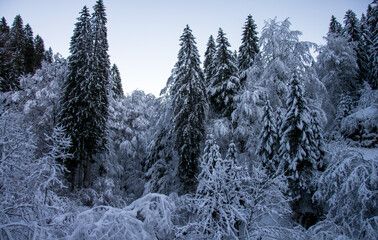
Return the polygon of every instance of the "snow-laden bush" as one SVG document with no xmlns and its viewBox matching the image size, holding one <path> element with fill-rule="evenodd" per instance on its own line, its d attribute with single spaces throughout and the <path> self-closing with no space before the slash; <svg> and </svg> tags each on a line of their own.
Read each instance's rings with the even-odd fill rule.
<svg viewBox="0 0 378 240">
<path fill-rule="evenodd" d="M 340 130 L 343 135 L 349 139 L 353 140 L 355 144 L 359 145 L 363 147 L 373 147 L 377 146 L 378 140 L 378 104 L 376 104 L 360 110 L 344 118 L 341 123 L 341 128 Z"/>
<path fill-rule="evenodd" d="M 310 233 L 317 239 L 335 239 L 336 237 L 356 239 L 375 239 L 378 235 L 378 193 L 378 178 L 377 174 L 378 162 L 378 157 L 375 156 L 370 159 L 363 156 L 361 152 L 342 146 L 337 149 L 331 154 L 328 168 L 324 172 L 320 177 L 318 181 L 318 189 L 314 195 L 314 199 L 324 204 L 325 208 L 327 212 L 325 220 L 318 223 L 310 229 Z"/>
<path fill-rule="evenodd" d="M 150 193 L 138 199 L 123 209 L 106 206 L 97 206 L 82 212 L 77 215 L 73 224 L 74 229 L 67 239 L 115 239 L 136 240 L 171 239 L 174 228 L 172 221 L 172 215 L 175 210 L 175 197 L 154 193 Z"/>
</svg>

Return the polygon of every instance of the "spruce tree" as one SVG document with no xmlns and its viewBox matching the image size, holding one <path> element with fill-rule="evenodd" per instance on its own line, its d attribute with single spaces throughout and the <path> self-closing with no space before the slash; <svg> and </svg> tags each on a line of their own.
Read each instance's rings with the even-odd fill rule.
<svg viewBox="0 0 378 240">
<path fill-rule="evenodd" d="M 278 147 L 277 143 L 278 137 L 277 129 L 274 116 L 273 115 L 273 111 L 270 105 L 269 99 L 267 100 L 265 105 L 263 109 L 263 116 L 262 120 L 263 126 L 259 135 L 259 144 L 255 153 L 260 156 L 262 160 L 264 167 L 268 169 L 271 175 L 275 172 L 276 168 L 276 164 L 273 158 L 277 152 L 277 147 Z"/>
<path fill-rule="evenodd" d="M 357 46 L 357 62 L 359 69 L 359 75 L 358 77 L 361 83 L 365 82 L 365 81 L 370 83 L 371 81 L 369 78 L 371 74 L 370 73 L 371 69 L 369 68 L 370 66 L 370 50 L 372 43 L 371 34 L 368 28 L 366 15 L 362 14 L 359 27 L 360 33 L 361 34 L 360 39 Z"/>
<path fill-rule="evenodd" d="M 9 35 L 10 29 L 4 17 L 2 17 L 0 23 L 0 91 L 3 92 L 7 91 L 9 79 L 10 65 L 9 63 L 11 55 L 9 50 L 6 45 L 6 44 L 9 39 Z"/>
<path fill-rule="evenodd" d="M 42 38 L 37 34 L 35 38 L 34 39 L 35 57 L 34 62 L 34 69 L 40 69 L 42 65 L 42 61 L 44 60 L 44 55 L 45 51 L 44 42 Z"/>
<path fill-rule="evenodd" d="M 196 176 L 198 172 L 198 158 L 200 154 L 200 144 L 203 138 L 205 127 L 206 111 L 207 107 L 204 83 L 204 76 L 200 66 L 200 59 L 196 44 L 195 39 L 189 26 L 186 26 L 180 40 L 180 44 L 181 48 L 178 54 L 178 60 L 175 66 L 173 78 L 174 82 L 171 89 L 171 93 L 173 104 L 173 125 L 174 147 L 177 150 L 179 158 L 178 169 L 178 176 L 183 185 L 185 193 L 194 190 L 196 183 Z"/>
<path fill-rule="evenodd" d="M 287 113 L 283 121 L 280 131 L 282 135 L 280 143 L 279 152 L 280 158 L 282 159 L 283 169 L 288 177 L 291 190 L 293 196 L 297 196 L 302 190 L 305 191 L 309 190 L 314 172 L 317 168 L 317 164 L 312 157 L 312 150 L 311 146 L 314 140 L 311 131 L 311 125 L 309 111 L 306 100 L 304 97 L 303 87 L 298 77 L 295 73 L 290 83 L 290 93 L 286 103 L 288 107 Z"/>
<path fill-rule="evenodd" d="M 203 66 L 204 66 L 205 82 L 206 89 L 209 86 L 211 79 L 214 73 L 214 57 L 216 50 L 216 45 L 213 37 L 212 34 L 209 38 L 207 45 L 207 47 L 205 53 L 205 58 Z"/>
<path fill-rule="evenodd" d="M 325 144 L 322 132 L 323 132 L 320 122 L 319 115 L 317 111 L 312 111 L 311 114 L 311 128 L 313 136 L 314 141 L 312 141 L 312 152 L 313 156 L 312 157 L 315 161 L 317 164 L 318 170 L 324 170 L 325 166 L 324 160 L 325 154 Z"/>
<path fill-rule="evenodd" d="M 279 156 L 281 160 L 279 169 L 284 172 L 288 179 L 289 187 L 289 194 L 293 197 L 292 208 L 295 213 L 295 217 L 297 221 L 306 227 L 309 227 L 317 221 L 317 214 L 316 210 L 313 206 L 311 199 L 313 191 L 313 179 L 318 168 L 320 159 L 315 159 L 316 154 L 313 149 L 317 144 L 312 131 L 309 110 L 307 106 L 307 102 L 304 97 L 303 86 L 295 73 L 290 83 L 290 93 L 287 102 L 288 109 L 280 130 L 282 136 L 279 149 Z"/>
<path fill-rule="evenodd" d="M 89 67 L 92 50 L 92 45 L 90 15 L 87 7 L 85 5 L 80 13 L 78 21 L 75 25 L 74 33 L 71 39 L 70 48 L 70 52 L 71 54 L 68 59 L 68 68 L 69 72 L 68 77 L 64 84 L 64 88 L 61 103 L 60 123 L 65 129 L 67 135 L 71 137 L 72 142 L 71 151 L 74 157 L 66 161 L 67 168 L 70 172 L 72 191 L 76 185 L 80 188 L 83 186 L 83 177 L 84 165 L 87 160 L 85 145 L 88 137 L 84 132 L 88 130 L 87 122 L 91 116 L 89 114 L 88 105 L 93 103 L 87 102 L 87 99 L 84 99 L 85 95 L 92 94 L 88 90 L 88 76 L 91 69 Z M 75 175 L 76 171 L 78 172 L 77 180 Z M 80 169 L 77 171 L 77 167 Z"/>
<path fill-rule="evenodd" d="M 257 30 L 256 32 L 257 27 L 251 15 L 248 15 L 247 19 L 243 28 L 242 39 L 242 43 L 239 49 L 238 60 L 238 65 L 240 76 L 241 81 L 242 85 L 245 82 L 246 78 L 246 73 L 245 71 L 253 65 L 255 56 L 259 52 Z"/>
<path fill-rule="evenodd" d="M 373 90 L 377 89 L 378 87 L 378 53 L 378 25 L 377 27 L 378 19 L 378 4 L 376 0 L 372 3 L 373 4 L 368 6 L 366 18 L 367 26 L 370 34 L 371 44 L 369 47 L 369 75 L 368 80 Z"/>
<path fill-rule="evenodd" d="M 234 58 L 232 52 L 228 49 L 230 45 L 226 36 L 221 27 L 218 32 L 216 51 L 214 58 L 215 70 L 213 77 L 211 78 L 211 82 L 208 91 L 209 98 L 211 105 L 212 109 L 217 113 L 224 117 L 230 118 L 232 113 L 234 109 L 234 97 L 240 89 L 240 81 L 238 75 L 238 69 L 235 63 Z"/>
<path fill-rule="evenodd" d="M 112 85 L 112 89 L 115 97 L 122 97 L 124 94 L 121 81 L 121 77 L 117 66 L 118 65 L 114 64 L 113 65 L 110 72 L 111 72 Z"/>
<path fill-rule="evenodd" d="M 341 34 L 342 32 L 342 25 L 339 23 L 334 15 L 332 15 L 330 23 L 329 28 L 328 34 Z"/>
<path fill-rule="evenodd" d="M 45 60 L 49 63 L 52 63 L 53 61 L 53 51 L 51 47 L 49 47 L 49 49 L 45 51 L 44 56 Z"/>
<path fill-rule="evenodd" d="M 25 47 L 25 33 L 21 16 L 17 15 L 15 18 L 10 31 L 10 35 L 9 40 L 7 46 L 10 50 L 12 54 L 12 58 L 10 63 L 11 67 L 10 75 L 8 85 L 6 88 L 6 91 L 13 90 L 19 90 L 19 81 L 18 77 L 25 72 L 25 61 L 24 57 Z"/>
<path fill-rule="evenodd" d="M 350 42 L 354 42 L 357 44 L 360 40 L 360 36 L 359 21 L 355 14 L 352 10 L 348 10 L 345 15 L 344 20 L 344 27 L 343 31 L 344 35 Z"/>
<path fill-rule="evenodd" d="M 34 72 L 35 51 L 34 46 L 33 32 L 32 29 L 29 24 L 26 24 L 25 29 L 25 43 L 24 60 L 25 60 L 24 64 L 25 74 L 32 73 Z"/>
</svg>

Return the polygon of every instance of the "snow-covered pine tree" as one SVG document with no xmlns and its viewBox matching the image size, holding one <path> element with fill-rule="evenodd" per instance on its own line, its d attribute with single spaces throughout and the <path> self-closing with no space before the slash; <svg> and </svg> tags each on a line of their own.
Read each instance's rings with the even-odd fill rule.
<svg viewBox="0 0 378 240">
<path fill-rule="evenodd" d="M 24 64 L 25 60 L 24 58 L 25 46 L 25 33 L 23 25 L 23 21 L 20 15 L 16 15 L 9 34 L 9 40 L 7 45 L 11 50 L 12 57 L 10 61 L 11 68 L 7 86 L 5 87 L 5 91 L 15 90 L 19 90 L 19 81 L 18 77 L 25 72 Z"/>
<path fill-rule="evenodd" d="M 242 39 L 242 43 L 240 47 L 239 48 L 238 61 L 238 65 L 241 85 L 243 86 L 247 76 L 246 75 L 246 70 L 251 67 L 254 62 L 255 57 L 259 51 L 257 31 L 256 32 L 257 27 L 252 17 L 252 15 L 248 15 L 247 19 L 243 28 Z"/>
<path fill-rule="evenodd" d="M 173 104 L 173 124 L 174 148 L 177 150 L 179 159 L 178 168 L 178 176 L 183 186 L 184 192 L 190 192 L 194 190 L 196 183 L 196 176 L 198 172 L 198 158 L 201 152 L 200 145 L 204 137 L 206 116 L 207 107 L 206 94 L 204 84 L 204 78 L 202 70 L 200 66 L 200 59 L 195 40 L 191 30 L 187 24 L 180 39 L 180 44 L 181 48 L 178 54 L 178 60 L 173 71 L 174 82 L 170 90 Z"/>
<path fill-rule="evenodd" d="M 205 81 L 205 85 L 207 89 L 209 85 L 212 77 L 214 73 L 214 58 L 216 50 L 216 45 L 213 36 L 211 35 L 208 40 L 207 45 L 207 47 L 204 55 L 205 59 L 203 65 L 204 69 Z"/>
<path fill-rule="evenodd" d="M 267 100 L 263 110 L 264 112 L 262 122 L 263 127 L 259 135 L 259 144 L 255 153 L 260 156 L 264 167 L 269 170 L 269 174 L 273 174 L 276 170 L 277 165 L 273 157 L 277 154 L 278 146 L 278 133 L 274 115 L 273 116 L 273 111 L 270 105 L 269 99 Z"/>
<path fill-rule="evenodd" d="M 295 73 L 290 83 L 290 93 L 287 102 L 288 109 L 280 130 L 282 134 L 280 143 L 279 152 L 281 159 L 282 159 L 283 169 L 286 173 L 289 179 L 291 190 L 294 197 L 303 190 L 309 190 L 312 179 L 313 173 L 317 168 L 317 162 L 312 158 L 312 150 L 310 147 L 314 140 L 311 132 L 310 117 L 306 99 L 304 97 L 304 92 L 302 84 L 298 78 L 297 74 Z"/>
<path fill-rule="evenodd" d="M 9 35 L 10 29 L 5 18 L 6 17 L 2 17 L 0 23 L 0 75 L 0 89 L 1 93 L 6 91 L 8 87 L 9 78 L 10 66 L 9 68 L 10 51 L 5 48 L 6 44 L 9 39 Z"/>
<path fill-rule="evenodd" d="M 113 64 L 111 71 L 112 87 L 115 97 L 122 97 L 124 94 L 122 86 L 120 74 L 118 68 L 116 64 Z"/>
<path fill-rule="evenodd" d="M 246 223 L 247 215 L 247 209 L 246 204 L 248 197 L 248 193 L 243 185 L 243 181 L 247 180 L 247 176 L 241 167 L 237 166 L 236 161 L 237 156 L 236 149 L 234 144 L 230 144 L 227 156 L 223 161 L 219 152 L 219 147 L 211 137 L 206 142 L 204 153 L 201 163 L 202 170 L 199 176 L 199 185 L 198 185 L 195 198 L 197 218 L 194 224 L 194 234 L 198 234 L 209 239 L 220 239 L 227 238 L 237 239 L 239 235 L 240 225 Z"/>
<path fill-rule="evenodd" d="M 87 7 L 85 5 L 80 13 L 78 21 L 75 25 L 74 33 L 71 39 L 70 48 L 70 52 L 71 54 L 68 59 L 69 63 L 68 68 L 69 74 L 64 84 L 64 88 L 61 100 L 61 110 L 59 119 L 60 123 L 64 128 L 68 136 L 70 136 L 72 141 L 71 152 L 74 157 L 67 160 L 65 164 L 70 172 L 70 178 L 72 191 L 77 185 L 80 189 L 83 185 L 83 177 L 84 165 L 86 161 L 84 143 L 87 139 L 83 132 L 87 131 L 86 125 L 88 110 L 88 102 L 84 98 L 85 95 L 90 94 L 86 86 L 89 84 L 88 77 L 90 69 L 89 66 L 92 49 L 92 45 L 90 15 Z M 77 178 L 75 176 L 77 165 L 79 169 Z"/>
<path fill-rule="evenodd" d="M 25 63 L 24 61 L 25 74 L 29 73 L 33 73 L 34 71 L 35 52 L 33 39 L 33 32 L 31 26 L 28 24 L 27 23 L 24 30 L 25 34 L 25 40 L 24 45 L 25 43 L 24 59 Z"/>
<path fill-rule="evenodd" d="M 83 147 L 84 147 L 87 159 L 84 171 L 84 183 L 86 187 L 90 187 L 92 184 L 92 163 L 94 160 L 94 154 L 98 153 L 105 150 L 106 138 L 106 124 L 108 116 L 108 108 L 109 102 L 108 97 L 108 93 L 110 70 L 110 61 L 108 53 L 107 29 L 106 25 L 107 21 L 103 0 L 97 0 L 93 8 L 94 10 L 91 20 L 92 34 L 92 53 L 90 56 L 88 77 L 81 89 L 86 92 L 82 99 L 86 102 L 87 108 L 84 115 L 85 123 L 85 127 L 82 132 L 85 139 Z"/>
<path fill-rule="evenodd" d="M 215 72 L 211 79 L 211 82 L 207 90 L 209 98 L 213 111 L 225 117 L 230 118 L 231 114 L 234 109 L 234 97 L 240 88 L 240 81 L 238 75 L 238 69 L 234 61 L 234 58 L 231 51 L 228 49 L 230 45 L 221 27 L 218 32 L 217 40 L 216 52 L 214 58 Z"/>
<path fill-rule="evenodd" d="M 357 44 L 360 40 L 361 35 L 359 27 L 359 21 L 356 15 L 352 10 L 348 10 L 345 15 L 344 18 L 344 23 L 343 34 L 350 42 L 354 42 Z"/>
<path fill-rule="evenodd" d="M 42 61 L 44 60 L 44 56 L 45 48 L 43 39 L 37 34 L 35 38 L 34 39 L 35 57 L 34 65 L 34 69 L 40 69 L 42 66 Z"/>
<path fill-rule="evenodd" d="M 311 114 L 311 121 L 310 123 L 314 141 L 310 143 L 312 143 L 312 154 L 313 154 L 312 158 L 316 161 L 318 170 L 324 170 L 325 166 L 324 158 L 325 156 L 325 144 L 323 136 L 323 130 L 320 124 L 319 114 L 318 111 L 312 111 Z"/>
<path fill-rule="evenodd" d="M 369 5 L 366 16 L 367 18 L 366 20 L 368 29 L 370 34 L 371 42 L 371 44 L 369 48 L 369 62 L 370 76 L 368 77 L 369 81 L 369 83 L 374 91 L 376 89 L 378 88 L 378 54 L 378 25 L 377 27 L 378 19 L 378 2 L 374 1 L 371 6 Z"/>
<path fill-rule="evenodd" d="M 328 34 L 341 34 L 342 32 L 342 27 L 341 23 L 339 23 L 334 15 L 332 15 L 329 26 L 329 29 Z"/>
<path fill-rule="evenodd" d="M 288 107 L 287 113 L 283 121 L 280 131 L 282 134 L 279 150 L 279 154 L 281 161 L 279 168 L 284 172 L 288 179 L 289 187 L 289 193 L 294 199 L 292 206 L 293 210 L 296 214 L 295 217 L 297 221 L 307 227 L 311 226 L 317 219 L 315 210 L 311 201 L 311 197 L 313 190 L 313 178 L 318 168 L 319 163 L 314 158 L 316 155 L 312 146 L 316 146 L 316 141 L 314 138 L 311 127 L 310 115 L 306 100 L 304 97 L 303 86 L 295 72 L 290 84 L 290 93 L 286 103 Z"/>
<path fill-rule="evenodd" d="M 371 34 L 368 27 L 367 22 L 367 18 L 363 13 L 362 15 L 359 23 L 360 37 L 360 41 L 358 42 L 357 49 L 357 61 L 359 68 L 359 77 L 360 83 L 367 82 L 371 83 L 370 82 L 372 81 L 368 78 L 371 76 L 370 71 L 371 71 L 370 66 L 370 51 L 369 53 L 372 43 L 371 38 Z"/>
</svg>

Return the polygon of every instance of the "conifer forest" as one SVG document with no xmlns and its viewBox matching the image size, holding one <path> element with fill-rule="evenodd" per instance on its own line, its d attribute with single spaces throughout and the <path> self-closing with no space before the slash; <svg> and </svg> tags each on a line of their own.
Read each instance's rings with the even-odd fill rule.
<svg viewBox="0 0 378 240">
<path fill-rule="evenodd" d="M 329 29 L 324 29 L 324 46 L 300 40 L 301 31 L 292 29 L 290 19 L 267 18 L 259 33 L 253 15 L 240 20 L 241 44 L 233 51 L 224 30 L 220 27 L 216 36 L 209 36 L 205 52 L 200 53 L 190 24 L 182 27 L 182 35 L 176 37 L 180 48 L 170 76 L 158 97 L 139 90 L 124 94 L 119 68 L 110 61 L 107 28 L 107 12 L 103 0 L 97 0 L 93 6 L 79 8 L 70 43 L 70 55 L 66 58 L 45 47 L 43 39 L 17 14 L 12 23 L 3 16 L 0 22 L 0 240 L 35 239 L 124 239 L 128 240 L 181 239 L 308 239 L 312 240 L 341 239 L 378 239 L 378 2 L 373 0 L 360 18 L 350 9 L 342 20 L 330 15 Z"/>
</svg>

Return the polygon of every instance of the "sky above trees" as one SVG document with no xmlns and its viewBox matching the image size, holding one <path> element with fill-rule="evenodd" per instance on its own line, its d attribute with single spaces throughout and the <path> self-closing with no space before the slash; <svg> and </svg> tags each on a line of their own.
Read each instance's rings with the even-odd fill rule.
<svg viewBox="0 0 378 240">
<path fill-rule="evenodd" d="M 231 45 L 231 50 L 237 50 L 241 43 L 242 28 L 248 13 L 252 15 L 257 25 L 257 29 L 260 35 L 265 20 L 276 17 L 281 21 L 290 16 L 293 30 L 299 30 L 303 32 L 301 40 L 311 41 L 321 45 L 325 43 L 322 37 L 326 35 L 331 15 L 335 15 L 339 22 L 342 22 L 346 11 L 351 8 L 360 17 L 371 0 L 322 0 L 314 1 L 292 0 L 285 1 L 275 0 L 258 1 L 252 0 L 237 0 L 233 1 L 219 0 L 196 0 L 188 1 L 166 0 L 157 1 L 153 0 L 129 1 L 114 0 L 110 1 L 104 0 L 108 19 L 108 36 L 110 60 L 118 65 L 121 75 L 125 92 L 128 93 L 136 89 L 157 95 L 164 86 L 177 60 L 177 53 L 179 49 L 179 37 L 188 23 L 196 40 L 202 63 L 208 37 L 212 34 L 216 39 L 218 28 L 222 27 Z M 35 34 L 39 33 L 45 42 L 46 50 L 50 45 L 55 53 L 59 52 L 66 58 L 69 54 L 69 44 L 73 31 L 74 25 L 84 4 L 91 10 L 96 0 L 67 0 L 63 1 L 29 0 L 0 0 L 0 15 L 5 17 L 9 25 L 13 22 L 14 17 L 19 14 L 23 17 L 24 24 L 29 23 Z"/>
</svg>

